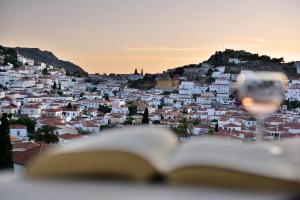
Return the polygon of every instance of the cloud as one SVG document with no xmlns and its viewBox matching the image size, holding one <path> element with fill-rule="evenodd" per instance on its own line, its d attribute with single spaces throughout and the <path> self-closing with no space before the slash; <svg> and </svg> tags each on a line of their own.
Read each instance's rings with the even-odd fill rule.
<svg viewBox="0 0 300 200">
<path fill-rule="evenodd" d="M 159 46 L 157 47 L 127 47 L 123 48 L 124 50 L 129 51 L 153 51 L 151 52 L 156 51 L 201 51 L 205 48 L 201 47 L 182 47 L 184 48 L 180 47 L 167 47 Z"/>
</svg>

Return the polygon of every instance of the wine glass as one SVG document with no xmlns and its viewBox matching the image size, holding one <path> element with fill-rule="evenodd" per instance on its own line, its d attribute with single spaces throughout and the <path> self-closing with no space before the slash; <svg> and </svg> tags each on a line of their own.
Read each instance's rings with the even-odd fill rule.
<svg viewBox="0 0 300 200">
<path fill-rule="evenodd" d="M 255 116 L 259 123 L 256 139 L 262 141 L 264 128 L 263 127 L 263 123 L 266 117 L 275 112 L 280 106 L 284 98 L 285 90 L 288 83 L 288 79 L 286 75 L 280 72 L 254 72 L 251 71 L 247 72 L 243 72 L 238 76 L 237 81 L 238 94 L 240 98 L 242 104 L 245 109 L 251 114 Z M 274 154 L 281 154 L 283 150 L 278 147 L 273 146 L 272 150 Z"/>
</svg>

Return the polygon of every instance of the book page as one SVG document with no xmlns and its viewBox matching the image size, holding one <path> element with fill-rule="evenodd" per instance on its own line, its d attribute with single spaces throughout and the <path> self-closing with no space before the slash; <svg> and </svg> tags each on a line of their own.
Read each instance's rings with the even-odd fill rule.
<svg viewBox="0 0 300 200">
<path fill-rule="evenodd" d="M 169 130 L 151 127 L 137 127 L 133 128 L 108 130 L 98 135 L 95 135 L 86 139 L 80 139 L 64 146 L 53 150 L 35 161 L 29 169 L 29 174 L 42 174 L 45 172 L 55 175 L 55 169 L 61 175 L 70 173 L 75 174 L 81 173 L 82 174 L 101 173 L 106 170 L 113 175 L 117 176 L 122 173 L 126 175 L 126 174 L 129 169 L 133 176 L 139 173 L 143 174 L 143 168 L 148 168 L 150 167 L 145 165 L 151 165 L 151 167 L 160 172 L 165 170 L 166 159 L 177 144 L 177 137 Z M 142 163 L 141 160 L 145 161 L 141 166 L 137 166 Z"/>
<path fill-rule="evenodd" d="M 168 164 L 170 173 L 171 172 L 181 168 L 190 167 L 195 167 L 199 166 L 203 167 L 223 169 L 261 176 L 275 178 L 285 180 L 294 180 L 296 172 L 294 166 L 282 159 L 283 155 L 278 156 L 271 154 L 267 143 L 259 143 L 253 144 L 241 143 L 241 141 L 227 140 L 217 138 L 207 137 L 185 143 L 179 146 L 171 157 Z"/>
</svg>

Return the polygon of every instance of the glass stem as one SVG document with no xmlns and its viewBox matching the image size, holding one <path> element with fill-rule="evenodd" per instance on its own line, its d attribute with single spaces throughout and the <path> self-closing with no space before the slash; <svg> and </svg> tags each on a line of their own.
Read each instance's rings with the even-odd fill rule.
<svg viewBox="0 0 300 200">
<path fill-rule="evenodd" d="M 257 141 L 261 142 L 264 141 L 264 120 L 262 119 L 258 119 L 258 123 L 256 137 L 256 141 L 259 142 Z"/>
</svg>

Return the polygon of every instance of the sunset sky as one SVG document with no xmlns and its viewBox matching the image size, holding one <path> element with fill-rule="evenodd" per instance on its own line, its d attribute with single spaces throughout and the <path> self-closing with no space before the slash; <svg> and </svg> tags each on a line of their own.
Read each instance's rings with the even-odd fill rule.
<svg viewBox="0 0 300 200">
<path fill-rule="evenodd" d="M 133 72 L 135 68 L 144 68 L 144 72 L 154 73 L 178 66 L 193 63 L 198 63 L 206 59 L 216 51 L 226 48 L 241 49 L 277 57 L 283 56 L 286 61 L 300 60 L 300 0 L 46 0 L 0 0 L 0 44 L 6 46 L 37 47 L 43 50 L 50 50 L 61 59 L 71 61 L 81 66 L 90 73 L 128 73 Z"/>
</svg>

